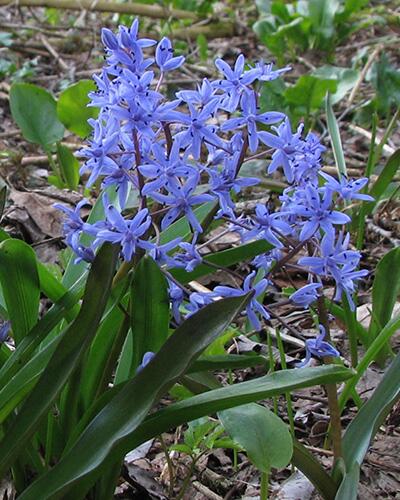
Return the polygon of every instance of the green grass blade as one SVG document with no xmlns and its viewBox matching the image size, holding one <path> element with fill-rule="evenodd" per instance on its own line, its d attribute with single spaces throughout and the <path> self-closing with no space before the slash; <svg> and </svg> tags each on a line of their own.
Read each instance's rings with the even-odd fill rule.
<svg viewBox="0 0 400 500">
<path fill-rule="evenodd" d="M 327 124 L 331 142 L 335 160 L 336 166 L 338 171 L 339 177 L 347 176 L 347 172 L 346 163 L 344 155 L 338 124 L 332 107 L 330 94 L 328 93 L 326 97 L 326 108 Z"/>
</svg>

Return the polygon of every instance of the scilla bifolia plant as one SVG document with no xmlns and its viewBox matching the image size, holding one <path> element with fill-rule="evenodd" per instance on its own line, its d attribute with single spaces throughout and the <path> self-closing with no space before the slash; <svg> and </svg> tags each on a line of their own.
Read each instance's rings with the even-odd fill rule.
<svg viewBox="0 0 400 500">
<path fill-rule="evenodd" d="M 314 133 L 303 136 L 301 124 L 294 133 L 287 117 L 279 112 L 259 113 L 257 82 L 275 79 L 289 68 L 278 70 L 262 62 L 247 65 L 242 54 L 232 67 L 220 58 L 215 61 L 221 78 L 211 81 L 206 79 L 194 90 L 181 90 L 172 101 L 162 94 L 165 75 L 184 64 L 184 56 L 174 57 L 171 43 L 166 37 L 156 45 L 154 58 L 146 54 L 156 41 L 138 38 L 138 21 L 129 28 L 121 26 L 117 35 L 104 28 L 102 35 L 107 61 L 100 76 L 94 76 L 98 90 L 90 94 L 92 106 L 101 108 L 97 120 L 89 120 L 94 132 L 89 145 L 79 153 L 85 160 L 81 171 L 88 174 L 87 187 L 100 179 L 105 191 L 86 222 L 81 217 L 82 200 L 74 210 L 59 206 L 66 216 L 63 224 L 67 243 L 75 253 L 61 283 L 55 284 L 30 253 L 30 260 L 38 275 L 36 286 L 56 303 L 38 322 L 32 320 L 16 341 L 16 351 L 8 353 L 0 370 L 0 412 L 3 434 L 0 446 L 0 473 L 10 470 L 21 499 L 72 498 L 111 498 L 126 452 L 177 425 L 217 412 L 315 384 L 326 384 L 331 416 L 331 435 L 335 456 L 340 463 L 342 457 L 340 415 L 335 383 L 352 377 L 354 372 L 342 366 L 340 355 L 330 341 L 325 286 L 335 284 L 334 301 L 346 300 L 352 311 L 357 281 L 367 273 L 358 269 L 361 254 L 351 249 L 346 228 L 351 219 L 340 210 L 348 201 L 368 198 L 360 193 L 365 181 L 335 180 L 321 173 L 322 146 Z M 263 303 L 263 297 L 273 281 L 275 273 L 285 265 L 294 265 L 308 272 L 309 283 L 289 297 L 294 305 L 318 310 L 319 333 L 305 344 L 305 357 L 294 369 L 281 371 L 250 381 L 206 391 L 158 411 L 149 412 L 177 381 L 190 381 L 191 373 L 216 369 L 216 361 L 201 354 L 242 312 L 256 331 L 271 317 L 282 319 Z M 232 194 L 257 183 L 257 179 L 240 176 L 241 166 L 254 157 L 269 157 L 268 174 L 282 169 L 288 184 L 281 197 L 281 208 L 275 212 L 260 203 L 248 218 L 236 213 Z M 251 258 L 251 271 L 236 288 L 220 285 L 206 293 L 192 292 L 185 285 L 194 278 Z M 330 477 L 294 438 L 293 463 L 306 473 L 326 498 L 334 498 L 340 479 Z M 208 230 L 214 218 L 240 234 L 241 247 L 204 256 Z M 254 364 L 254 358 L 226 355 L 220 362 L 222 368 Z M 321 359 L 330 366 L 306 367 L 312 355 Z M 10 305 L 8 312 L 14 330 L 19 320 Z M 9 258 L 12 239 L 1 243 Z M 5 293 L 6 305 L 12 304 L 12 296 Z M 11 260 L 16 269 L 22 260 Z M 37 292 L 33 309 L 39 305 Z"/>
</svg>

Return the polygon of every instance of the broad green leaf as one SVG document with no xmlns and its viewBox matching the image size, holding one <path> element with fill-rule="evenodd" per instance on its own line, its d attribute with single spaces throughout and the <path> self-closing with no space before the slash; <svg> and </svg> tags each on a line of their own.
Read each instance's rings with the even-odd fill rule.
<svg viewBox="0 0 400 500">
<path fill-rule="evenodd" d="M 11 466 L 38 427 L 53 402 L 78 364 L 95 334 L 110 292 L 111 282 L 114 272 L 117 254 L 120 249 L 116 246 L 105 244 L 97 255 L 88 278 L 81 310 L 75 321 L 65 329 L 55 351 L 32 391 L 24 402 L 15 418 L 9 426 L 0 443 L 0 476 L 4 475 L 5 471 Z"/>
<path fill-rule="evenodd" d="M 343 176 L 347 176 L 347 171 L 345 159 L 338 125 L 332 106 L 331 97 L 329 91 L 326 96 L 326 106 L 327 124 L 331 142 L 335 160 L 336 166 L 338 171 L 339 177 Z"/>
<path fill-rule="evenodd" d="M 224 299 L 207 306 L 185 321 L 164 344 L 147 366 L 125 384 L 121 389 L 104 407 L 89 424 L 76 442 L 53 469 L 33 483 L 20 497 L 23 500 L 40 498 L 45 499 L 64 495 L 74 486 L 83 491 L 95 480 L 105 463 L 113 464 L 120 460 L 129 449 L 129 438 L 144 419 L 152 407 L 159 399 L 184 373 L 193 362 L 216 337 L 221 334 L 234 318 L 245 306 L 250 297 L 246 296 Z"/>
<path fill-rule="evenodd" d="M 249 458 L 254 465 L 262 472 L 269 472 L 271 468 L 282 468 L 287 466 L 291 459 L 293 452 L 293 447 L 292 438 L 287 425 L 276 415 L 267 408 L 258 404 L 252 403 L 225 410 L 217 414 L 223 426 L 232 439 L 236 442 L 246 451 Z"/>
<path fill-rule="evenodd" d="M 60 95 L 57 105 L 57 114 L 59 119 L 67 129 L 73 132 L 83 139 L 91 133 L 92 127 L 87 123 L 88 119 L 97 117 L 99 108 L 87 106 L 90 101 L 88 93 L 96 90 L 96 84 L 91 80 L 81 80 L 64 90 Z"/>
<path fill-rule="evenodd" d="M 20 128 L 25 139 L 29 141 L 40 145 L 47 151 L 51 145 L 62 139 L 64 134 L 64 127 L 57 117 L 56 106 L 56 102 L 49 92 L 44 89 L 33 84 L 23 83 L 16 83 L 12 85 L 10 92 L 10 104 L 12 116 Z"/>
<path fill-rule="evenodd" d="M 258 240 L 243 245 L 204 256 L 202 264 L 198 265 L 194 271 L 189 273 L 182 269 L 175 269 L 170 272 L 176 279 L 182 283 L 186 283 L 197 279 L 202 276 L 215 272 L 215 267 L 207 266 L 206 262 L 209 262 L 215 265 L 227 267 L 254 257 L 271 249 L 273 247 L 265 240 Z"/>
<path fill-rule="evenodd" d="M 345 433 L 343 440 L 343 456 L 346 468 L 346 472 L 336 498 L 343 500 L 351 500 L 357 498 L 357 488 L 354 482 L 358 477 L 359 469 L 368 450 L 369 446 L 377 431 L 389 412 L 400 397 L 400 354 L 393 361 L 371 397 L 362 407 L 350 424 Z"/>
<path fill-rule="evenodd" d="M 133 340 L 133 357 L 131 367 L 131 375 L 141 363 L 144 354 L 149 351 L 153 352 L 157 352 L 165 342 L 168 336 L 169 324 L 169 304 L 168 285 L 167 280 L 154 260 L 150 257 L 145 256 L 141 259 L 134 272 L 131 288 L 131 328 Z"/>
<path fill-rule="evenodd" d="M 313 33 L 317 34 L 317 40 L 315 46 L 324 49 L 328 49 L 332 45 L 335 32 L 335 25 L 334 21 L 336 13 L 338 12 L 341 6 L 339 0 L 309 0 L 308 3 L 309 17 L 312 24 Z"/>
<path fill-rule="evenodd" d="M 65 181 L 68 188 L 75 191 L 79 183 L 79 162 L 72 153 L 69 148 L 57 142 L 57 156 L 59 163 L 62 176 Z"/>
<path fill-rule="evenodd" d="M 331 94 L 331 103 L 333 105 L 342 100 L 345 96 L 355 85 L 359 77 L 359 71 L 352 68 L 346 68 L 335 66 L 324 65 L 315 69 L 311 74 L 316 77 L 323 80 L 335 80 L 337 83 L 337 90 Z"/>
<path fill-rule="evenodd" d="M 7 239 L 0 244 L 0 281 L 7 308 L 8 315 L 11 323 L 15 341 L 17 345 L 21 340 L 37 322 L 38 318 L 40 293 L 40 285 L 36 257 L 34 252 L 30 246 L 20 240 L 14 239 Z"/>
<path fill-rule="evenodd" d="M 284 94 L 287 101 L 291 106 L 295 108 L 297 113 L 306 117 L 312 112 L 317 110 L 322 106 L 324 98 L 327 92 L 335 93 L 337 89 L 337 83 L 335 79 L 327 80 L 323 80 L 311 75 L 302 75 L 297 81 L 295 85 L 287 89 Z"/>
<path fill-rule="evenodd" d="M 378 332 L 390 321 L 395 303 L 400 292 L 400 248 L 394 248 L 385 255 L 379 262 L 376 268 L 372 291 L 372 314 L 369 332 L 371 339 L 375 338 Z"/>
</svg>

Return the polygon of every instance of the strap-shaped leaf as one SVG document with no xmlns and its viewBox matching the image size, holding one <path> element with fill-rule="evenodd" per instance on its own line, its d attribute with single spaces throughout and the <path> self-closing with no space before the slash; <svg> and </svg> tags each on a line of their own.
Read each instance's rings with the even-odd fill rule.
<svg viewBox="0 0 400 500">
<path fill-rule="evenodd" d="M 347 429 L 343 439 L 343 454 L 346 470 L 340 489 L 336 498 L 343 500 L 350 500 L 357 498 L 357 489 L 354 483 L 354 478 L 358 478 L 360 465 L 363 461 L 366 453 L 371 442 L 380 426 L 391 409 L 400 397 L 400 353 L 393 361 L 371 397 L 362 407 Z"/>
<path fill-rule="evenodd" d="M 100 250 L 89 274 L 81 310 L 75 321 L 64 331 L 56 349 L 34 388 L 23 404 L 14 420 L 10 425 L 0 444 L 0 477 L 8 469 L 35 431 L 54 400 L 78 364 L 96 332 L 111 290 L 111 282 L 114 272 L 119 247 L 106 244 Z"/>
<path fill-rule="evenodd" d="M 20 342 L 34 325 L 37 323 L 38 317 L 40 293 L 40 285 L 36 257 L 34 252 L 30 246 L 20 240 L 14 239 L 7 239 L 0 244 L 0 280 L 4 297 L 16 344 Z"/>
<path fill-rule="evenodd" d="M 87 486 L 95 480 L 106 460 L 113 464 L 122 458 L 129 449 L 129 438 L 144 419 L 153 405 L 184 373 L 193 362 L 215 338 L 223 332 L 239 312 L 243 310 L 250 296 L 223 299 L 204 308 L 184 322 L 165 343 L 148 365 L 126 384 L 89 424 L 76 443 L 53 469 L 39 479 L 21 495 L 21 499 L 53 498 L 66 493 L 73 486 L 86 490 Z"/>
<path fill-rule="evenodd" d="M 377 334 L 390 320 L 392 315 L 393 309 L 400 291 L 400 248 L 394 248 L 385 255 L 379 262 L 376 269 L 372 292 L 372 316 L 369 331 L 371 338 L 371 343 Z"/>
<path fill-rule="evenodd" d="M 169 320 L 169 300 L 167 280 L 154 260 L 150 257 L 145 256 L 140 261 L 134 272 L 131 290 L 131 326 L 133 342 L 133 357 L 131 365 L 131 375 L 140 364 L 144 354 L 149 351 L 153 352 L 157 352 L 165 342 L 168 336 Z"/>
</svg>

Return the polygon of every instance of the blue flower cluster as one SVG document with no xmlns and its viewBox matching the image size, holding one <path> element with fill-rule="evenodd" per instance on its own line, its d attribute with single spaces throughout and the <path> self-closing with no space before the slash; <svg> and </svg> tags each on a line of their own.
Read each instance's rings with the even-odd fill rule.
<svg viewBox="0 0 400 500">
<path fill-rule="evenodd" d="M 120 244 L 122 258 L 128 262 L 139 252 L 151 255 L 167 274 L 173 267 L 181 267 L 190 273 L 204 260 L 196 242 L 203 229 L 194 209 L 207 201 L 216 203 L 216 218 L 228 220 L 231 228 L 239 233 L 243 241 L 265 239 L 274 249 L 252 261 L 255 268 L 244 280 L 242 290 L 220 285 L 209 293 L 194 292 L 190 295 L 174 281 L 169 281 L 172 315 L 178 324 L 182 314 L 189 315 L 219 297 L 234 296 L 253 291 L 253 297 L 246 309 L 247 318 L 256 330 L 261 328 L 261 320 L 271 317 L 262 299 L 271 281 L 274 265 L 289 252 L 297 248 L 292 257 L 307 249 L 296 263 L 309 271 L 310 283 L 291 296 L 292 303 L 307 308 L 321 295 L 324 281 L 335 282 L 335 301 L 345 293 L 354 308 L 352 298 L 356 282 L 367 272 L 357 270 L 361 255 L 349 249 L 349 235 L 344 231 L 351 218 L 340 210 L 349 201 L 369 198 L 360 192 L 367 180 L 334 179 L 321 171 L 321 156 L 325 149 L 315 134 L 309 133 L 304 137 L 302 124 L 294 133 L 288 117 L 280 112 L 259 112 L 257 83 L 276 79 L 291 68 L 274 69 L 272 65 L 261 62 L 249 65 L 241 54 L 232 67 L 220 58 L 214 63 L 221 76 L 215 80 L 204 79 L 195 90 L 180 90 L 171 101 L 161 92 L 166 74 L 181 67 L 185 59 L 175 55 L 170 39 L 164 38 L 157 44 L 154 40 L 138 38 L 138 20 L 129 28 L 121 25 L 117 34 L 107 29 L 102 29 L 102 39 L 105 49 L 105 65 L 100 75 L 94 75 L 98 90 L 90 93 L 91 105 L 99 108 L 98 119 L 88 121 L 94 130 L 88 145 L 78 153 L 85 160 L 80 172 L 88 176 L 87 187 L 99 180 L 103 188 L 104 220 L 91 224 L 81 220 L 80 211 L 86 200 L 79 203 L 75 210 L 59 207 L 66 215 L 64 229 L 67 243 L 81 260 L 91 261 L 99 245 L 106 241 Z M 269 174 L 281 170 L 288 184 L 281 197 L 281 209 L 272 213 L 266 205 L 258 204 L 253 217 L 246 217 L 236 214 L 233 195 L 242 189 L 257 184 L 259 179 L 239 176 L 241 166 L 262 148 L 272 156 L 267 168 Z M 157 235 L 181 217 L 186 218 L 192 230 L 192 242 L 183 242 L 179 238 L 160 246 Z M 317 341 L 318 346 L 309 352 L 321 356 L 334 354 L 332 349 L 324 350 L 326 342 Z M 80 237 L 86 233 L 93 242 L 88 246 L 82 245 Z M 107 192 L 113 189 L 118 193 L 117 201 L 111 203 Z M 130 199 L 139 199 L 133 215 Z M 151 50 L 152 58 L 144 50 L 154 46 Z"/>
</svg>

